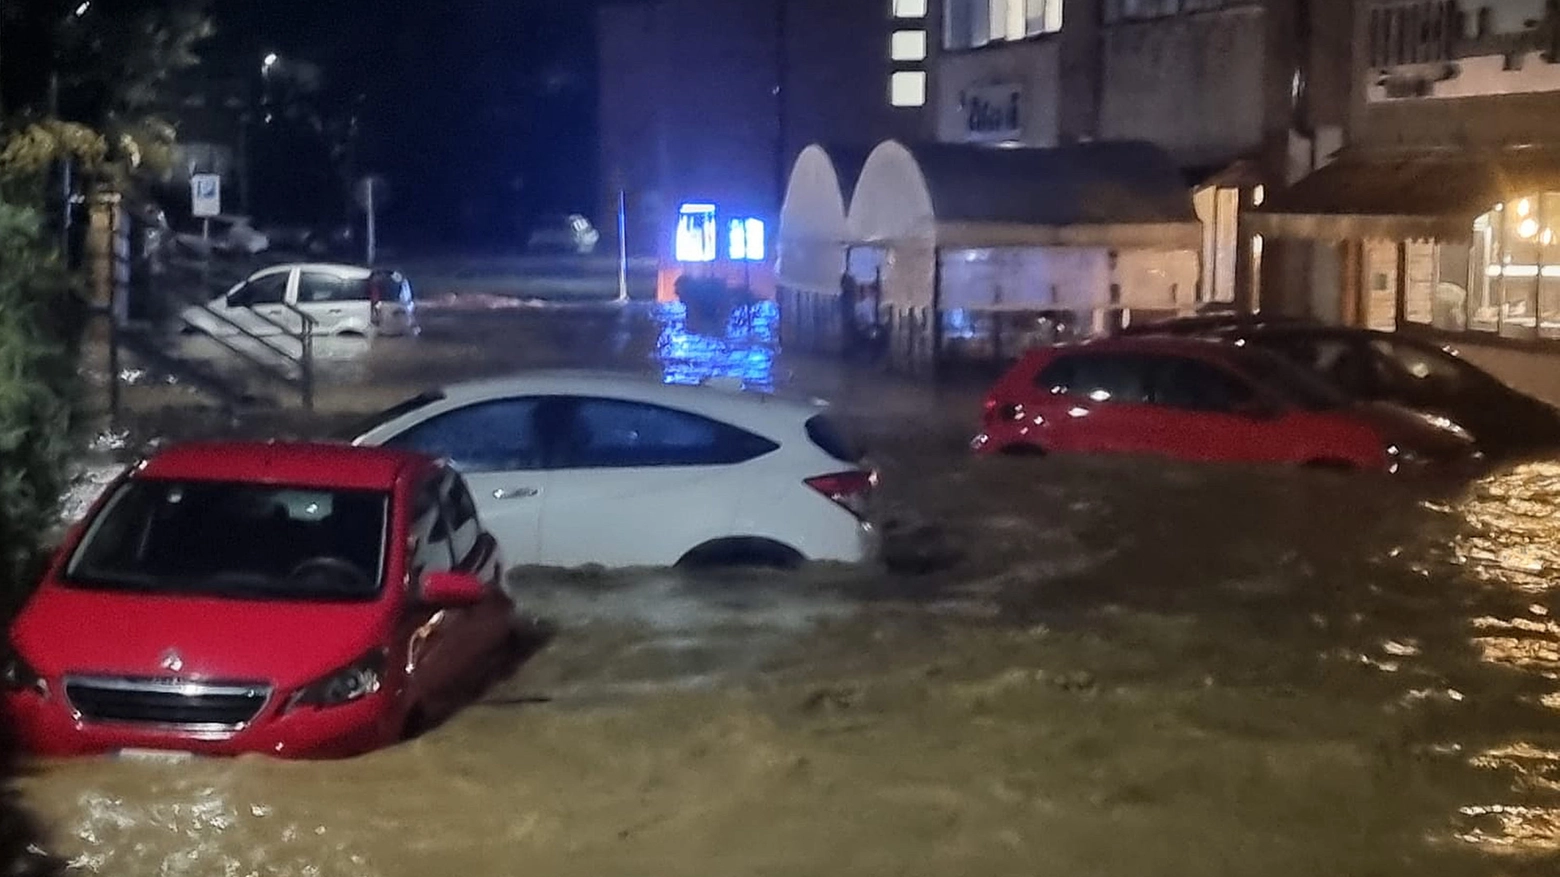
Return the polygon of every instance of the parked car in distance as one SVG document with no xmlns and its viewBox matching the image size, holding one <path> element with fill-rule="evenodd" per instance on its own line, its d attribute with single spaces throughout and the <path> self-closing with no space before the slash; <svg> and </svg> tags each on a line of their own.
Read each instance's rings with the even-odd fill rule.
<svg viewBox="0 0 1560 877">
<path fill-rule="evenodd" d="M 401 273 L 343 264 L 297 263 L 264 267 L 206 305 L 191 306 L 179 313 L 184 329 L 221 337 L 242 334 L 265 336 L 298 333 L 302 321 L 298 311 L 314 319 L 314 333 L 327 336 L 390 336 L 418 334 L 414 293 L 411 284 Z"/>
<path fill-rule="evenodd" d="M 238 215 L 222 215 L 208 218 L 210 220 L 193 219 L 194 230 L 182 232 L 176 235 L 177 243 L 199 257 L 212 254 L 245 255 L 254 256 L 270 248 L 271 240 L 267 235 L 255 229 L 250 217 Z M 209 238 L 202 227 L 209 221 Z"/>
<path fill-rule="evenodd" d="M 675 386 L 636 376 L 588 372 L 543 372 L 445 387 L 394 406 L 353 431 L 352 443 L 408 449 L 446 459 L 469 480 L 481 514 L 511 562 L 562 567 L 596 564 L 610 567 L 727 564 L 790 565 L 804 560 L 858 562 L 874 557 L 879 537 L 869 517 L 876 476 L 822 406 L 708 386 Z"/>
<path fill-rule="evenodd" d="M 1507 385 L 1458 356 L 1454 349 L 1405 334 L 1287 320 L 1276 321 L 1247 319 L 1197 325 L 1191 320 L 1142 325 L 1137 332 L 1206 336 L 1244 343 L 1282 356 L 1322 376 L 1354 399 L 1394 403 L 1444 418 L 1466 429 L 1485 454 L 1492 458 L 1520 456 L 1560 447 L 1560 411 Z"/>
<path fill-rule="evenodd" d="M 346 256 L 353 247 L 356 237 L 353 225 L 344 223 L 335 225 L 312 226 L 302 225 L 284 225 L 268 227 L 261 231 L 270 239 L 272 250 L 294 254 L 305 254 L 314 258 Z"/>
<path fill-rule="evenodd" d="M 1465 434 L 1410 411 L 1388 405 L 1354 405 L 1340 392 L 1278 356 L 1210 340 L 1144 337 L 1107 339 L 1031 351 L 996 384 L 985 401 L 984 430 L 972 443 L 979 453 L 1115 453 L 1156 455 L 1186 460 L 1287 464 L 1361 470 L 1397 471 L 1431 466 L 1469 466 L 1478 458 Z"/>
<path fill-rule="evenodd" d="M 259 753 L 300 758 L 351 756 L 396 742 L 457 710 L 503 664 L 516 637 L 515 609 L 501 586 L 502 554 L 483 526 L 462 477 L 428 457 L 400 451 L 313 444 L 216 443 L 175 446 L 126 471 L 71 533 L 13 625 L 3 678 L 9 718 L 26 750 L 52 756 L 151 750 L 212 755 Z"/>
<path fill-rule="evenodd" d="M 533 227 L 526 248 L 532 252 L 571 253 L 581 255 L 591 255 L 599 243 L 600 235 L 588 218 L 580 214 L 542 216 Z"/>
</svg>

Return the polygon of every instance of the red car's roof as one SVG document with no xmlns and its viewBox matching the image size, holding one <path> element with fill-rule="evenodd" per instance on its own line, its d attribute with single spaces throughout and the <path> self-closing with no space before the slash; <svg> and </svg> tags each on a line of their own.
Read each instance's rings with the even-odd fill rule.
<svg viewBox="0 0 1560 877">
<path fill-rule="evenodd" d="M 408 468 L 429 463 L 429 459 L 414 453 L 387 449 L 316 443 L 254 442 L 198 442 L 173 446 L 151 457 L 139 473 L 139 477 L 212 481 L 237 481 L 351 489 L 392 489 L 399 475 Z"/>
</svg>

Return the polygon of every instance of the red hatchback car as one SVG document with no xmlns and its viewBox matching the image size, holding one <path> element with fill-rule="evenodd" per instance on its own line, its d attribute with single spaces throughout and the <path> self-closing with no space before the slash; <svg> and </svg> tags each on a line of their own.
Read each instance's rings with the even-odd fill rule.
<svg viewBox="0 0 1560 877">
<path fill-rule="evenodd" d="M 175 446 L 126 471 L 62 545 L 43 582 L 14 623 L 4 676 L 6 705 L 25 749 L 50 756 L 151 750 L 213 755 L 260 753 L 299 758 L 349 757 L 398 741 L 451 713 L 490 680 L 518 635 L 513 604 L 501 587 L 502 564 L 494 539 L 483 530 L 463 479 L 428 457 L 399 451 L 307 444 L 216 443 Z"/>
<path fill-rule="evenodd" d="M 1475 455 L 1469 437 L 1422 415 L 1385 405 L 1358 406 L 1296 367 L 1272 355 L 1231 344 L 1196 339 L 1143 337 L 1106 339 L 1031 351 L 994 386 L 984 403 L 984 430 L 971 445 L 981 453 L 1114 453 L 1155 455 L 1194 461 L 1281 463 L 1383 471 L 1472 460 Z"/>
</svg>

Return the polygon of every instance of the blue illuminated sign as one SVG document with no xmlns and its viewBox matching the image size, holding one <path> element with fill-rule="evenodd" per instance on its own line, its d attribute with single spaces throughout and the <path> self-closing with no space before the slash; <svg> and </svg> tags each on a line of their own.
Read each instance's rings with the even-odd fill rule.
<svg viewBox="0 0 1560 877">
<path fill-rule="evenodd" d="M 729 258 L 735 261 L 763 261 L 766 256 L 765 225 L 763 221 L 755 218 L 731 219 L 728 225 Z"/>
<path fill-rule="evenodd" d="M 705 203 L 685 203 L 680 208 L 675 240 L 675 259 L 680 262 L 713 262 L 718 256 L 717 244 L 716 205 Z"/>
</svg>

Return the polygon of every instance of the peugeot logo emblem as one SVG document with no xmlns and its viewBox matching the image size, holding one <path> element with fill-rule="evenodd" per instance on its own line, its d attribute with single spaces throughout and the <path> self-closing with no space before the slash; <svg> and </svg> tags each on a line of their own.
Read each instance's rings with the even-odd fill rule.
<svg viewBox="0 0 1560 877">
<path fill-rule="evenodd" d="M 161 656 L 160 664 L 163 669 L 172 672 L 178 672 L 183 669 L 184 663 L 182 658 L 176 650 L 170 649 Z"/>
</svg>

